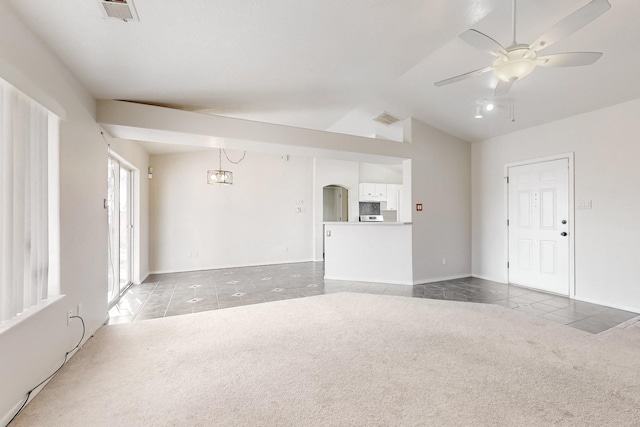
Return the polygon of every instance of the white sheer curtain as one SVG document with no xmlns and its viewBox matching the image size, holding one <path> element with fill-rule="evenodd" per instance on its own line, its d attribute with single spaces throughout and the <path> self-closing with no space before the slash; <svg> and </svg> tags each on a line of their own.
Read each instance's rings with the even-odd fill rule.
<svg viewBox="0 0 640 427">
<path fill-rule="evenodd" d="M 0 322 L 6 321 L 47 299 L 49 259 L 48 240 L 48 135 L 49 111 L 4 81 L 0 80 Z"/>
</svg>

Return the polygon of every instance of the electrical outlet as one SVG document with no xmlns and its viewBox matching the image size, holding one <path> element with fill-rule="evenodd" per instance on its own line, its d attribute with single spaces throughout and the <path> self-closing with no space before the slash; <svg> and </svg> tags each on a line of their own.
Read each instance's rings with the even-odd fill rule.
<svg viewBox="0 0 640 427">
<path fill-rule="evenodd" d="M 71 323 L 71 318 L 73 315 L 73 314 L 72 310 L 68 310 L 67 315 L 67 325 L 68 327 Z"/>
</svg>

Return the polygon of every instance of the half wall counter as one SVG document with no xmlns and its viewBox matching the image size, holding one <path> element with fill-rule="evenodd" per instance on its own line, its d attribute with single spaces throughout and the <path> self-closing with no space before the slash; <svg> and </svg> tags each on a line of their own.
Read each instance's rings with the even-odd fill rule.
<svg viewBox="0 0 640 427">
<path fill-rule="evenodd" d="M 413 285 L 412 264 L 412 223 L 381 222 L 376 223 L 358 222 L 326 222 L 324 225 L 325 279 Z"/>
</svg>

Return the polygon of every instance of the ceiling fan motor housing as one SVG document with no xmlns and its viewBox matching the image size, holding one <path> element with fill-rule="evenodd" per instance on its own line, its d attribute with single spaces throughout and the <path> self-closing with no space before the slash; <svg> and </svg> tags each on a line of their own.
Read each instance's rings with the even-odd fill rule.
<svg viewBox="0 0 640 427">
<path fill-rule="evenodd" d="M 494 75 L 499 79 L 506 82 L 518 80 L 530 74 L 536 68 L 536 52 L 530 48 L 528 44 L 515 44 L 508 48 L 506 54 L 502 54 L 494 61 L 493 66 Z"/>
</svg>

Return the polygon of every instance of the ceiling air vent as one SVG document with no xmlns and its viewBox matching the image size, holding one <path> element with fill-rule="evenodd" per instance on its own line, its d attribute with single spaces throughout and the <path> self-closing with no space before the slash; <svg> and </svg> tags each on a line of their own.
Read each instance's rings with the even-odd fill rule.
<svg viewBox="0 0 640 427">
<path fill-rule="evenodd" d="M 401 119 L 394 116 L 385 111 L 380 114 L 372 119 L 373 120 L 387 126 L 391 125 L 401 120 Z"/>
<path fill-rule="evenodd" d="M 105 18 L 114 18 L 128 22 L 131 21 L 139 21 L 139 19 L 134 6 L 132 0 L 99 0 L 100 6 Z"/>
</svg>

